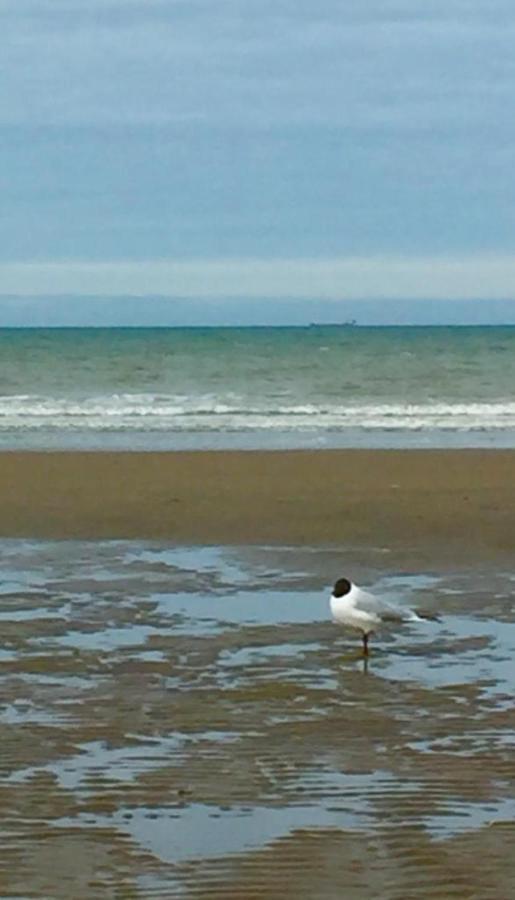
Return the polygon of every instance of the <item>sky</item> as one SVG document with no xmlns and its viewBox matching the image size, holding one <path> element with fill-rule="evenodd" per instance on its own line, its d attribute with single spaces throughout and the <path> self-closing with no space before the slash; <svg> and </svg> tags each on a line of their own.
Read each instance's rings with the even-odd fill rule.
<svg viewBox="0 0 515 900">
<path fill-rule="evenodd" d="M 271 0 L 0 0 L 2 63 L 0 95 L 0 322 L 68 319 L 89 322 L 104 301 L 110 317 L 151 322 L 164 315 L 171 321 L 205 317 L 277 321 L 287 313 L 308 318 L 345 315 L 436 320 L 454 317 L 515 320 L 515 5 L 507 0 Z"/>
</svg>

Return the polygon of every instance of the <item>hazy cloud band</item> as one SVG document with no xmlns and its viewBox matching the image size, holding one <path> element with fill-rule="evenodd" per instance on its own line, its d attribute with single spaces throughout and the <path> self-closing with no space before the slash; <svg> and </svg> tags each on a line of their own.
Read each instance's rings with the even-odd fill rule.
<svg viewBox="0 0 515 900">
<path fill-rule="evenodd" d="M 94 263 L 77 261 L 44 263 L 9 263 L 0 265 L 0 293 L 22 295 L 46 294 L 119 295 L 133 296 L 160 295 L 199 298 L 265 298 L 289 297 L 301 299 L 376 299 L 387 298 L 410 299 L 454 299 L 467 298 L 510 299 L 515 297 L 515 256 L 475 256 L 453 258 L 435 257 L 404 258 L 400 257 L 356 257 L 325 259 L 280 259 L 156 260 Z"/>
</svg>

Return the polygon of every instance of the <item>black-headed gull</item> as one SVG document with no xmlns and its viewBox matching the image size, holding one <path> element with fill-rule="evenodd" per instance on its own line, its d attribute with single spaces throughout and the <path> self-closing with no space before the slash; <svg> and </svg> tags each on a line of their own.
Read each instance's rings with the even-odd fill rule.
<svg viewBox="0 0 515 900">
<path fill-rule="evenodd" d="M 368 639 L 370 634 L 383 624 L 398 624 L 406 622 L 418 622 L 427 620 L 438 621 L 439 617 L 432 613 L 403 608 L 389 602 L 385 601 L 362 589 L 345 578 L 339 578 L 334 586 L 330 601 L 331 612 L 335 621 L 341 624 L 362 632 L 363 644 L 363 655 L 368 656 Z"/>
</svg>

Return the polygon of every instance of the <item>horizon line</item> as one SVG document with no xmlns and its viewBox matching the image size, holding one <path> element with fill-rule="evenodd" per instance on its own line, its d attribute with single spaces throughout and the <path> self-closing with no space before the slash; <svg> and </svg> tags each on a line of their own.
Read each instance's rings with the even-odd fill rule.
<svg viewBox="0 0 515 900">
<path fill-rule="evenodd" d="M 515 321 L 508 322 L 501 321 L 497 322 L 430 322 L 422 323 L 418 322 L 364 323 L 326 323 L 322 322 L 312 323 L 275 323 L 191 324 L 91 324 L 58 324 L 38 325 L 26 324 L 10 325 L 0 324 L 0 330 L 55 330 L 205 330 L 234 330 L 265 329 L 269 330 L 292 329 L 302 330 L 329 329 L 343 329 L 347 331 L 352 331 L 356 329 L 377 329 L 412 328 L 416 329 L 453 328 L 473 329 L 478 328 L 515 328 Z"/>
</svg>

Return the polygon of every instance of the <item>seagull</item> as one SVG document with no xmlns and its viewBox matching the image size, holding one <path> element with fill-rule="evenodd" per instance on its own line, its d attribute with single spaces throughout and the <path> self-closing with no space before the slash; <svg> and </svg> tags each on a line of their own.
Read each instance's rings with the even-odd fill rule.
<svg viewBox="0 0 515 900">
<path fill-rule="evenodd" d="M 418 622 L 426 620 L 439 621 L 439 616 L 429 612 L 406 609 L 380 599 L 373 594 L 360 588 L 346 578 L 341 578 L 336 581 L 330 600 L 331 612 L 335 621 L 362 632 L 363 646 L 363 655 L 368 657 L 368 637 L 379 627 L 384 624 L 398 624 L 406 622 Z"/>
</svg>

